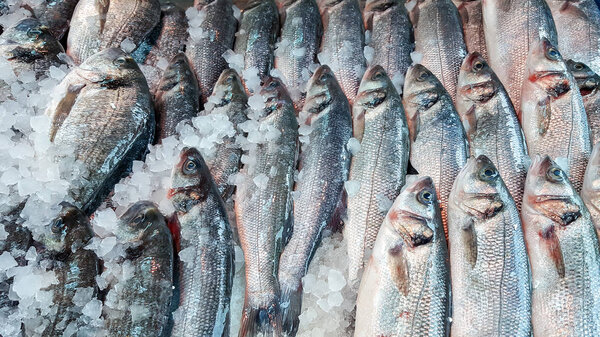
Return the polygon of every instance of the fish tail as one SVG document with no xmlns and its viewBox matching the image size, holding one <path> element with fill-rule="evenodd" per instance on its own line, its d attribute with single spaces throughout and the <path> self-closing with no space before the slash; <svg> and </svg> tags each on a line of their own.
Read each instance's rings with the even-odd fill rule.
<svg viewBox="0 0 600 337">
<path fill-rule="evenodd" d="M 299 315 L 301 314 L 302 302 L 302 285 L 300 284 L 296 289 L 282 288 L 280 303 L 282 314 L 282 328 L 286 336 L 292 337 L 296 335 L 299 324 Z"/>
<path fill-rule="evenodd" d="M 271 302 L 266 305 L 257 307 L 248 304 L 248 300 L 246 297 L 239 332 L 239 337 L 252 336 L 282 336 L 282 324 L 281 311 L 277 300 Z"/>
</svg>

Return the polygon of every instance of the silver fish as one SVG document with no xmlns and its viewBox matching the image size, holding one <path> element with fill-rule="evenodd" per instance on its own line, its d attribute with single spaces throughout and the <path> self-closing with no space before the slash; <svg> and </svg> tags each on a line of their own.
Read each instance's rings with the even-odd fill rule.
<svg viewBox="0 0 600 337">
<path fill-rule="evenodd" d="M 567 67 L 571 72 L 577 83 L 582 96 L 585 109 L 591 134 L 590 137 L 593 146 L 600 141 L 600 76 L 583 63 L 570 60 L 566 60 Z"/>
<path fill-rule="evenodd" d="M 547 156 L 537 156 L 533 161 L 527 176 L 522 212 L 521 214 L 527 248 L 530 259 L 532 275 L 532 314 L 533 336 L 595 336 L 600 334 L 600 294 L 597 290 L 600 286 L 600 255 L 598 240 L 590 215 L 574 188 L 570 184 L 566 173 Z"/>
<path fill-rule="evenodd" d="M 470 157 L 455 181 L 448 204 L 448 232 L 450 252 L 450 267 L 452 295 L 452 321 L 451 336 L 531 336 L 531 296 L 529 267 L 519 212 L 499 172 L 490 159 L 483 155 Z"/>
<path fill-rule="evenodd" d="M 352 135 L 352 122 L 349 104 L 329 67 L 321 66 L 315 72 L 308 85 L 306 102 L 300 116 L 306 118 L 306 125 L 310 126 L 307 143 L 303 145 L 300 155 L 301 176 L 294 189 L 294 225 L 292 235 L 281 255 L 278 275 L 281 289 L 281 304 L 283 315 L 283 329 L 290 336 L 294 336 L 298 328 L 302 297 L 302 278 L 306 273 L 312 257 L 318 246 L 322 231 L 331 220 L 342 198 L 344 183 L 347 179 L 350 163 L 350 154 L 347 148 L 347 144 Z"/>
<path fill-rule="evenodd" d="M 354 136 L 360 143 L 360 148 L 353 156 L 348 180 L 360 184 L 356 192 L 348 193 L 347 202 L 347 216 L 345 235 L 348 239 L 349 275 L 350 283 L 357 287 L 360 279 L 360 273 L 369 257 L 367 253 L 373 248 L 380 227 L 384 220 L 389 207 L 396 198 L 405 182 L 410 146 L 409 133 L 405 114 L 401 99 L 392 83 L 381 66 L 373 66 L 366 71 L 353 106 L 353 122 Z"/>
<path fill-rule="evenodd" d="M 38 18 L 43 25 L 47 26 L 50 32 L 59 40 L 62 38 L 69 28 L 70 21 L 75 8 L 79 0 L 45 0 L 34 6 L 32 9 L 34 16 Z"/>
<path fill-rule="evenodd" d="M 581 198 L 589 212 L 596 229 L 596 231 L 600 238 L 600 143 L 597 143 L 594 147 L 586 169 L 583 186 L 580 194 Z"/>
<path fill-rule="evenodd" d="M 372 255 L 367 266 L 360 285 L 357 302 L 355 337 L 371 336 L 447 336 L 449 321 L 448 321 L 450 298 L 449 269 L 447 256 L 448 252 L 435 191 L 432 180 L 426 176 L 408 185 L 396 199 L 385 219 L 377 236 Z"/>
<path fill-rule="evenodd" d="M 259 144 L 247 154 L 255 161 L 244 166 L 241 172 L 243 180 L 237 186 L 235 201 L 236 220 L 241 246 L 244 252 L 246 279 L 246 293 L 239 337 L 260 335 L 280 336 L 282 329 L 282 318 L 279 304 L 280 290 L 277 278 L 279 257 L 283 248 L 284 236 L 291 229 L 292 213 L 292 200 L 291 196 L 297 151 L 298 127 L 293 104 L 281 82 L 275 79 L 270 79 L 262 86 L 261 95 L 266 98 L 265 116 L 258 121 L 265 125 L 269 125 L 282 132 L 277 138 L 265 143 Z M 254 182 L 255 178 L 267 176 L 268 180 L 266 184 L 259 186 Z"/>
<path fill-rule="evenodd" d="M 464 38 L 467 50 L 470 53 L 477 52 L 481 54 L 483 58 L 487 60 L 487 50 L 485 37 L 484 33 L 482 5 L 483 0 L 453 0 L 458 9 L 462 24 Z"/>
<path fill-rule="evenodd" d="M 179 283 L 180 291 L 179 308 L 181 316 L 174 324 L 172 335 L 181 337 L 193 335 L 198 336 L 214 336 L 225 337 L 229 336 L 230 299 L 233 280 L 234 253 L 231 230 L 223 202 L 206 164 L 198 151 L 193 148 L 186 148 L 181 151 L 179 163 L 173 168 L 172 185 L 169 195 L 175 208 L 181 232 L 180 246 Z"/>
</svg>

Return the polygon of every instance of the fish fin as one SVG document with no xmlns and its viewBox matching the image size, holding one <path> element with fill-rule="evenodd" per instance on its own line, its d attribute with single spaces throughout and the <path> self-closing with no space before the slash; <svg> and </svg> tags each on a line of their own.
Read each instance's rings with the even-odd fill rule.
<svg viewBox="0 0 600 337">
<path fill-rule="evenodd" d="M 96 3 L 96 9 L 99 16 L 100 28 L 100 33 L 102 34 L 104 30 L 104 28 L 106 21 L 106 17 L 110 3 L 110 0 L 96 0 L 95 5 Z"/>
<path fill-rule="evenodd" d="M 64 121 L 68 116 L 78 96 L 81 91 L 85 86 L 85 84 L 76 84 L 74 85 L 69 85 L 67 88 L 65 93 L 60 100 L 56 105 L 51 117 L 52 119 L 50 131 L 50 141 L 53 142 L 57 131 L 62 125 Z"/>
<path fill-rule="evenodd" d="M 473 104 L 469 109 L 468 111 L 463 114 L 462 118 L 464 130 L 468 140 L 471 141 L 473 136 L 477 130 L 477 121 L 475 113 L 475 105 Z"/>
<path fill-rule="evenodd" d="M 473 221 L 470 222 L 466 227 L 462 229 L 462 234 L 463 240 L 465 247 L 464 246 L 465 251 L 466 259 L 472 268 L 475 266 L 477 259 L 478 255 L 477 248 L 477 238 L 475 230 Z"/>
<path fill-rule="evenodd" d="M 299 315 L 301 314 L 302 302 L 302 284 L 296 289 L 282 289 L 280 301 L 280 305 L 282 313 L 282 328 L 284 333 L 288 336 L 295 336 L 297 332 L 299 324 Z"/>
<path fill-rule="evenodd" d="M 411 11 L 409 11 L 409 18 L 412 24 L 414 30 L 415 27 L 418 26 L 419 14 L 420 16 L 419 3 L 423 0 L 415 0 L 417 1 L 417 4 L 413 7 Z"/>
<path fill-rule="evenodd" d="M 419 114 L 415 112 L 413 115 L 407 114 L 407 121 L 409 132 L 409 137 L 412 143 L 415 141 L 418 135 L 419 131 L 419 125 L 420 123 Z"/>
<path fill-rule="evenodd" d="M 567 12 L 567 14 L 563 14 L 571 18 L 576 18 L 584 21 L 589 22 L 590 18 L 589 17 L 583 10 L 578 7 L 573 5 L 570 1 L 564 1 L 559 10 L 559 12 Z"/>
<path fill-rule="evenodd" d="M 408 294 L 410 283 L 409 277 L 409 273 L 407 263 L 403 250 L 403 244 L 399 244 L 389 250 L 390 258 L 390 269 L 391 275 L 395 285 L 402 294 L 406 296 Z"/>
<path fill-rule="evenodd" d="M 262 336 L 282 336 L 282 322 L 281 311 L 278 303 L 274 302 L 262 307 L 253 307 L 249 305 L 246 297 L 239 330 L 239 337 Z"/>
<path fill-rule="evenodd" d="M 543 230 L 539 234 L 546 246 L 549 255 L 556 269 L 556 271 L 560 278 L 564 278 L 565 274 L 565 268 L 563 256 L 561 247 L 557 236 L 555 232 L 555 225 Z"/>
<path fill-rule="evenodd" d="M 326 227 L 324 227 L 332 232 L 341 232 L 344 226 L 347 208 L 347 194 L 344 188 L 340 194 L 340 198 L 336 207 Z M 324 235 L 321 233 L 321 237 Z"/>
<path fill-rule="evenodd" d="M 538 126 L 538 133 L 543 136 L 548 130 L 551 118 L 550 97 L 547 97 L 541 101 L 539 101 L 536 107 L 536 111 L 538 120 L 539 121 Z"/>
<path fill-rule="evenodd" d="M 353 109 L 353 128 L 354 138 L 355 138 L 360 142 L 361 142 L 364 134 L 365 120 L 365 115 L 366 109 L 363 107 L 359 105 L 355 105 Z"/>
</svg>

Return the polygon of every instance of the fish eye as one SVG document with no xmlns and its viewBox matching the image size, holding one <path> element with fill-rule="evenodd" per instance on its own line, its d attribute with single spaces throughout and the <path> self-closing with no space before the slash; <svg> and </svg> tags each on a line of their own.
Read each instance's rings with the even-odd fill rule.
<svg viewBox="0 0 600 337">
<path fill-rule="evenodd" d="M 42 30 L 41 29 L 31 28 L 33 29 L 28 29 L 26 35 L 30 38 L 35 39 L 39 38 L 42 34 Z"/>
<path fill-rule="evenodd" d="M 424 190 L 420 192 L 417 198 L 420 203 L 428 205 L 432 203 L 434 197 L 432 192 L 428 190 Z"/>
<path fill-rule="evenodd" d="M 62 230 L 64 226 L 64 224 L 61 218 L 56 218 L 51 225 L 51 231 L 56 234 L 60 233 Z"/>
<path fill-rule="evenodd" d="M 573 67 L 575 70 L 579 70 L 579 71 L 584 69 L 584 67 L 582 63 L 575 63 Z"/>
<path fill-rule="evenodd" d="M 492 167 L 486 167 L 482 169 L 479 174 L 481 179 L 485 181 L 490 181 L 494 179 L 498 176 L 498 173 L 496 169 Z"/>
<path fill-rule="evenodd" d="M 484 66 L 483 62 L 479 61 L 476 61 L 473 65 L 473 69 L 476 73 L 477 72 L 483 69 L 484 67 Z"/>
<path fill-rule="evenodd" d="M 429 73 L 426 71 L 422 71 L 424 72 L 421 72 L 417 78 L 417 81 L 422 81 L 420 82 L 427 80 L 425 79 L 429 78 Z"/>
<path fill-rule="evenodd" d="M 226 78 L 226 82 L 227 84 L 231 84 L 234 80 L 234 76 L 232 75 L 231 75 Z"/>
<path fill-rule="evenodd" d="M 195 161 L 191 159 L 187 159 L 183 166 L 183 170 L 184 174 L 192 174 L 196 172 L 197 166 L 196 162 Z"/>
<path fill-rule="evenodd" d="M 145 221 L 145 215 L 143 214 L 139 214 L 141 215 L 136 216 L 130 224 L 131 225 L 142 225 Z"/>
<path fill-rule="evenodd" d="M 372 78 L 374 80 L 381 80 L 383 77 L 383 73 L 380 71 L 379 71 L 375 73 Z"/>
<path fill-rule="evenodd" d="M 550 180 L 554 182 L 560 182 L 564 180 L 563 176 L 563 172 L 560 168 L 553 166 L 554 167 L 550 167 L 547 172 L 547 175 Z"/>
<path fill-rule="evenodd" d="M 124 65 L 127 61 L 126 57 L 122 56 L 119 57 L 113 61 L 114 65 L 119 66 L 119 67 Z"/>
<path fill-rule="evenodd" d="M 328 71 L 324 72 L 320 75 L 319 80 L 320 82 L 324 82 L 330 79 L 331 75 Z"/>
<path fill-rule="evenodd" d="M 560 56 L 560 54 L 556 48 L 552 47 L 547 50 L 546 55 L 549 59 L 554 60 L 558 60 Z"/>
</svg>

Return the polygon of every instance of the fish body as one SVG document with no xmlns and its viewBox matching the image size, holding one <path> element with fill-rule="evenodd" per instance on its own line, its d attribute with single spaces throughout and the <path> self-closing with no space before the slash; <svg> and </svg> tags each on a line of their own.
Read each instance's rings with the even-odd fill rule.
<svg viewBox="0 0 600 337">
<path fill-rule="evenodd" d="M 292 191 L 297 149 L 298 127 L 293 104 L 281 82 L 275 79 L 271 79 L 263 85 L 261 93 L 266 99 L 265 115 L 258 122 L 265 126 L 269 126 L 281 131 L 276 138 L 264 143 L 258 144 L 247 155 L 255 160 L 245 165 L 241 172 L 243 178 L 237 186 L 235 202 L 236 223 L 245 260 L 246 286 L 245 302 L 243 310 L 239 337 L 260 335 L 281 336 L 282 320 L 279 304 L 280 294 L 279 283 L 277 279 L 279 257 L 283 248 L 285 237 L 291 228 L 292 214 Z M 256 183 L 265 177 L 269 178 L 266 184 Z"/>
<path fill-rule="evenodd" d="M 591 135 L 590 135 L 592 146 L 600 142 L 600 76 L 583 63 L 570 60 L 566 60 L 567 67 L 568 67 L 576 81 L 583 99 L 584 107 L 587 115 L 588 123 Z"/>
<path fill-rule="evenodd" d="M 309 83 L 306 101 L 301 116 L 306 118 L 306 124 L 312 129 L 308 135 L 308 141 L 302 148 L 300 156 L 301 177 L 294 187 L 294 226 L 291 237 L 281 256 L 278 277 L 281 289 L 281 305 L 283 313 L 283 329 L 293 336 L 298 328 L 302 296 L 302 278 L 306 273 L 312 257 L 318 246 L 322 231 L 332 219 L 341 200 L 350 165 L 350 154 L 347 148 L 348 141 L 352 135 L 352 120 L 349 104 L 329 67 L 321 66 L 315 72 Z"/>
<path fill-rule="evenodd" d="M 547 156 L 542 157 L 538 156 L 533 162 L 527 176 L 522 213 L 523 225 L 532 274 L 532 316 L 533 334 L 537 336 L 594 336 L 600 334 L 600 318 L 597 314 L 600 309 L 600 294 L 596 290 L 600 285 L 600 255 L 597 236 L 590 215 L 576 191 L 569 182 L 567 174 Z"/>
<path fill-rule="evenodd" d="M 45 0 L 38 5 L 33 7 L 33 13 L 40 21 L 43 25 L 47 26 L 51 33 L 52 33 L 59 41 L 68 30 L 71 17 L 79 0 Z"/>
<path fill-rule="evenodd" d="M 348 192 L 347 203 L 347 217 L 345 233 L 348 239 L 349 279 L 356 287 L 360 278 L 360 273 L 369 256 L 367 252 L 371 250 L 389 207 L 398 195 L 405 182 L 410 146 L 408 127 L 402 101 L 391 81 L 381 66 L 373 66 L 368 69 L 363 78 L 353 106 L 353 120 L 354 136 L 360 143 L 360 148 L 353 156 L 348 180 L 359 185 L 358 190 L 354 192 Z"/>
<path fill-rule="evenodd" d="M 74 204 L 85 212 L 92 213 L 123 173 L 129 169 L 134 159 L 140 159 L 145 152 L 148 144 L 152 142 L 155 126 L 155 119 L 149 91 L 144 76 L 133 59 L 118 48 L 110 48 L 97 53 L 69 73 L 55 89 L 55 97 L 47 107 L 46 114 L 51 118 L 51 126 L 48 137 L 58 148 L 72 149 L 68 154 L 56 154 L 56 160 L 69 156 L 82 163 L 86 171 L 76 178 L 69 191 L 70 197 L 74 200 Z"/>
<path fill-rule="evenodd" d="M 531 299 L 529 265 L 518 209 L 494 164 L 484 154 L 477 157 L 470 157 L 456 179 L 451 193 L 448 208 L 448 232 L 450 252 L 450 267 L 452 290 L 452 336 L 531 336 Z"/>
<path fill-rule="evenodd" d="M 455 1 L 454 2 L 458 9 L 461 19 L 465 43 L 468 52 L 471 53 L 476 52 L 480 53 L 485 60 L 488 60 L 486 43 L 484 31 L 482 4 L 483 0 L 465 1 Z"/>
<path fill-rule="evenodd" d="M 456 107 L 463 124 L 469 143 L 470 155 L 474 157 L 484 155 L 493 162 L 509 191 L 518 209 L 520 209 L 525 179 L 530 162 L 524 137 L 512 103 L 503 85 L 480 53 L 470 53 L 464 60 L 459 77 Z"/>
<path fill-rule="evenodd" d="M 388 213 L 377 236 L 372 255 L 367 266 L 361 282 L 357 300 L 356 325 L 354 336 L 446 336 L 449 325 L 448 321 L 450 298 L 449 269 L 447 256 L 448 252 L 435 191 L 432 180 L 426 176 L 409 184 L 397 198 Z"/>
<path fill-rule="evenodd" d="M 582 185 L 585 170 L 592 148 L 588 121 L 582 97 L 576 81 L 555 46 L 544 38 L 532 48 L 527 62 L 526 75 L 522 91 L 521 122 L 530 155 L 548 155 L 559 163 L 565 169 L 574 188 L 579 191 Z"/>
<path fill-rule="evenodd" d="M 595 144 L 593 151 L 587 166 L 582 189 L 580 193 L 581 198 L 588 210 L 597 232 L 600 238 L 600 144 Z"/>
<path fill-rule="evenodd" d="M 430 176 L 434 183 L 440 204 L 441 217 L 447 234 L 447 228 L 446 224 L 448 199 L 454 181 L 469 155 L 469 150 L 465 133 L 459 117 L 452 103 L 452 99 L 438 79 L 428 70 L 423 66 L 418 64 L 410 67 L 407 73 L 404 89 L 403 104 L 406 112 L 411 141 L 410 156 L 410 164 L 421 175 Z"/>
<path fill-rule="evenodd" d="M 233 280 L 234 253 L 231 230 L 224 204 L 207 166 L 199 152 L 193 148 L 185 148 L 180 155 L 180 160 L 173 170 L 172 179 L 172 186 L 169 194 L 175 207 L 181 233 L 180 246 L 179 282 L 180 292 L 179 306 L 180 318 L 175 320 L 171 336 L 229 336 L 230 299 Z"/>
</svg>

